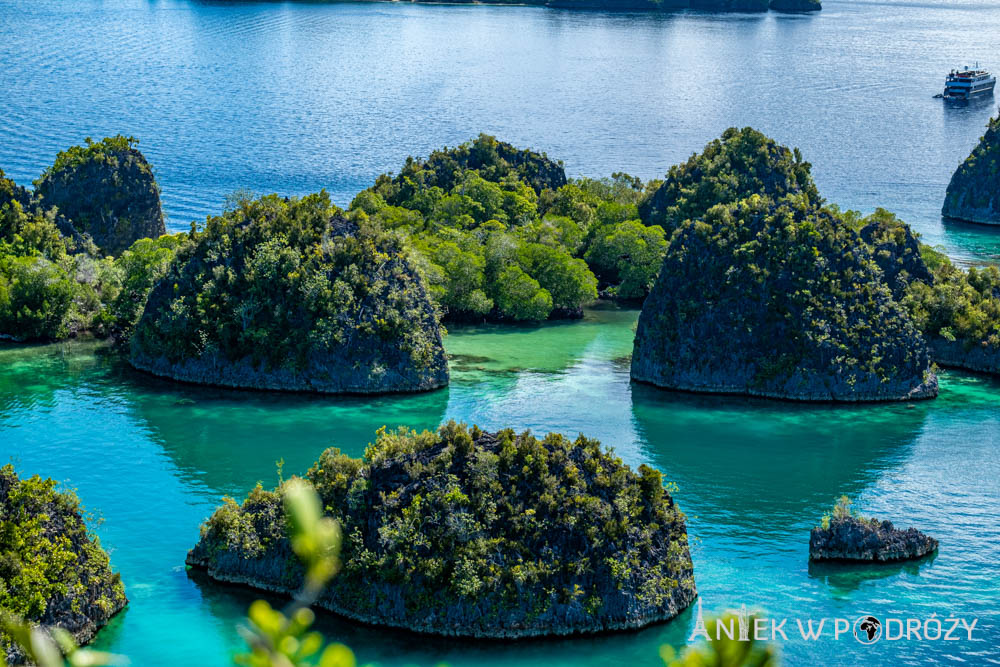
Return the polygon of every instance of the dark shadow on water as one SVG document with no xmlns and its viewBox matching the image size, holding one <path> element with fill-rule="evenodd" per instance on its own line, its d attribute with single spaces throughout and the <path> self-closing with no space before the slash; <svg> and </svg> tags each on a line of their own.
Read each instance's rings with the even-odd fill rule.
<svg viewBox="0 0 1000 667">
<path fill-rule="evenodd" d="M 826 583 L 835 597 L 847 597 L 868 582 L 905 575 L 918 578 L 921 570 L 931 566 L 937 557 L 938 552 L 934 551 L 923 558 L 899 562 L 878 564 L 835 562 L 810 562 L 808 566 L 808 576 L 812 579 L 817 579 Z"/>
<path fill-rule="evenodd" d="M 437 428 L 444 416 L 449 396 L 449 388 L 422 393 L 352 396 L 227 389 L 180 383 L 136 371 L 120 358 L 112 361 L 107 374 L 119 393 L 127 396 L 130 410 L 148 427 L 150 433 L 176 465 L 187 473 L 184 478 L 198 479 L 216 491 L 242 497 L 258 480 L 271 487 L 277 481 L 276 461 L 283 458 L 285 475 L 304 473 L 327 447 L 335 446 L 352 456 L 360 456 L 379 428 L 403 425 L 420 430 Z"/>
<path fill-rule="evenodd" d="M 646 385 L 632 383 L 633 419 L 650 461 L 678 486 L 683 510 L 703 515 L 703 520 L 722 529 L 729 523 L 755 527 L 756 534 L 780 533 L 789 527 L 817 520 L 833 500 L 841 494 L 857 496 L 883 473 L 907 458 L 933 406 L 933 401 L 855 405 L 845 404 L 806 404 L 745 397 L 691 394 L 665 391 Z"/>
<path fill-rule="evenodd" d="M 985 109 L 993 107 L 996 101 L 994 94 L 977 96 L 967 100 L 962 100 L 945 98 L 941 99 L 941 102 L 946 114 L 955 114 L 976 113 Z"/>
</svg>

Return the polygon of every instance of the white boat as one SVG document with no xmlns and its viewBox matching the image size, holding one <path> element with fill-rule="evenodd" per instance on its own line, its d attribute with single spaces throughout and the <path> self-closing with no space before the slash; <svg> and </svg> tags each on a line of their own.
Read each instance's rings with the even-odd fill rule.
<svg viewBox="0 0 1000 667">
<path fill-rule="evenodd" d="M 984 69 L 980 69 L 978 63 L 975 68 L 966 67 L 953 70 L 947 76 L 943 95 L 944 99 L 961 100 L 968 100 L 979 96 L 992 95 L 996 82 L 996 77 Z"/>
</svg>

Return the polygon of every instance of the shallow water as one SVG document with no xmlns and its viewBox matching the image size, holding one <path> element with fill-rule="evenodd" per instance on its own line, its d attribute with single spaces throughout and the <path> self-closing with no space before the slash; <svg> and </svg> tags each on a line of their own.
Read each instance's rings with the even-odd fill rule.
<svg viewBox="0 0 1000 667">
<path fill-rule="evenodd" d="M 697 583 L 707 612 L 748 605 L 774 617 L 930 616 L 979 618 L 974 642 L 886 641 L 865 648 L 848 634 L 817 646 L 800 640 L 779 642 L 788 664 L 910 664 L 960 658 L 974 664 L 999 660 L 1000 515 L 1000 382 L 955 372 L 943 376 L 941 398 L 915 404 L 821 407 L 747 399 L 686 395 L 630 384 L 627 363 L 637 311 L 607 308 L 588 311 L 585 321 L 528 328 L 456 328 L 447 338 L 454 378 L 449 389 L 421 395 L 374 399 L 352 399 L 229 391 L 172 384 L 131 371 L 98 344 L 74 343 L 28 348 L 0 347 L 0 459 L 13 458 L 21 473 L 50 475 L 77 489 L 86 506 L 104 519 L 97 531 L 125 581 L 131 604 L 98 638 L 98 647 L 129 654 L 136 665 L 224 665 L 240 644 L 233 628 L 254 594 L 214 584 L 183 568 L 184 555 L 197 539 L 199 526 L 226 493 L 240 497 L 257 481 L 276 483 L 275 460 L 285 459 L 285 475 L 305 470 L 328 445 L 359 456 L 378 426 L 402 424 L 429 428 L 450 417 L 485 426 L 585 434 L 601 439 L 631 465 L 653 464 L 680 487 L 675 497 L 689 518 Z M 690 611 L 673 622 L 635 633 L 554 641 L 479 643 L 433 640 L 322 618 L 323 631 L 353 647 L 361 660 L 390 665 L 448 663 L 452 665 L 655 665 L 660 644 L 682 645 L 694 625 Z M 856 498 L 859 510 L 923 529 L 941 540 L 940 555 L 911 564 L 882 567 L 817 567 L 808 565 L 808 531 L 842 492 Z"/>
<path fill-rule="evenodd" d="M 895 211 L 934 243 L 966 261 L 1000 257 L 1000 230 L 942 221 L 939 214 L 948 179 L 978 140 L 995 105 L 993 98 L 961 108 L 934 99 L 949 68 L 977 60 L 1000 71 L 1000 4 L 983 2 L 866 2 L 828 0 L 818 15 L 672 13 L 656 15 L 556 11 L 540 8 L 357 3 L 215 2 L 177 0 L 0 0 L 0 168 L 27 184 L 66 146 L 117 132 L 134 135 L 157 170 L 171 230 L 220 211 L 225 194 L 241 187 L 293 195 L 326 188 L 342 206 L 383 171 L 398 170 L 407 156 L 462 142 L 484 131 L 564 160 L 570 175 L 605 176 L 621 169 L 646 178 L 658 177 L 730 126 L 752 125 L 788 145 L 799 146 L 811 162 L 822 193 L 832 202 L 869 212 L 879 205 Z"/>
</svg>

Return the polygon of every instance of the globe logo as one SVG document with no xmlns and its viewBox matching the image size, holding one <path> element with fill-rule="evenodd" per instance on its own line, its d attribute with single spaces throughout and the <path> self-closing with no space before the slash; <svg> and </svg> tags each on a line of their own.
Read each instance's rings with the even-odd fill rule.
<svg viewBox="0 0 1000 667">
<path fill-rule="evenodd" d="M 853 629 L 855 638 L 861 643 L 865 645 L 870 645 L 875 643 L 881 638 L 882 632 L 882 626 L 879 620 L 872 616 L 861 616 L 855 621 Z"/>
</svg>

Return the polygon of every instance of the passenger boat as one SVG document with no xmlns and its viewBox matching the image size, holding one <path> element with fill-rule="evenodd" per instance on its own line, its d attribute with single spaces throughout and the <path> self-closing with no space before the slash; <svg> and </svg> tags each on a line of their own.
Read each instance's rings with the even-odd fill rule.
<svg viewBox="0 0 1000 667">
<path fill-rule="evenodd" d="M 965 67 L 961 69 L 951 71 L 946 78 L 945 88 L 942 98 L 955 100 L 968 100 L 972 98 L 987 95 L 992 95 L 996 82 L 996 77 L 984 69 L 980 69 L 978 63 L 975 68 Z"/>
</svg>

